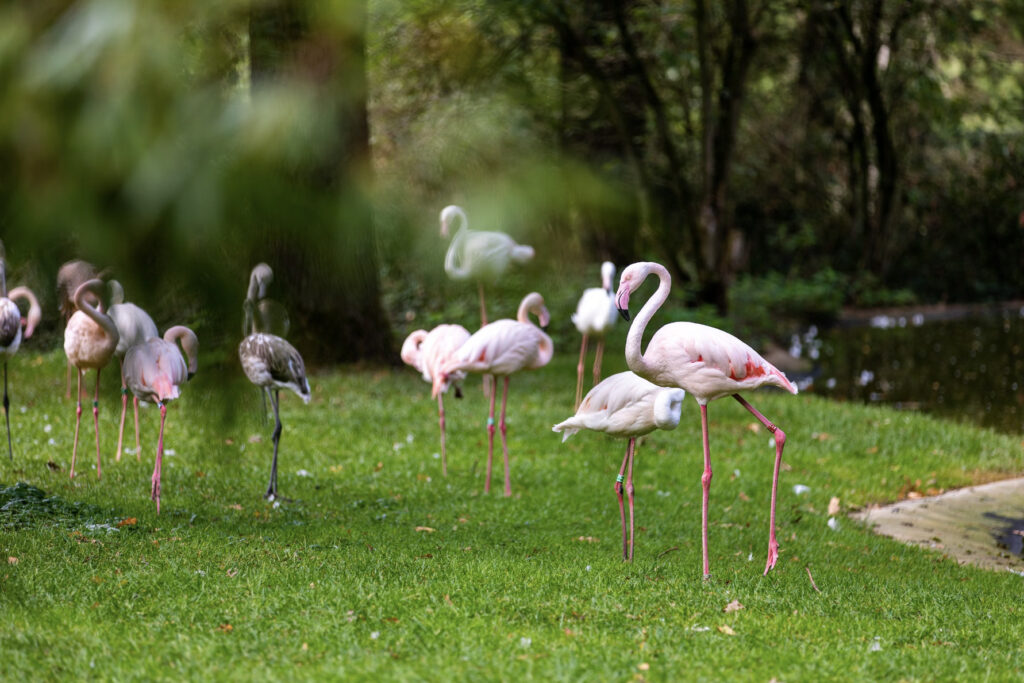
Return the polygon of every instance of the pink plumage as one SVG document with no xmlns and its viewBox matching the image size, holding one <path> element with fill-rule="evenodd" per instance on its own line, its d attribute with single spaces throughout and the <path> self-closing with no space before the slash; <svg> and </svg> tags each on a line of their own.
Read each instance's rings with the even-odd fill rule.
<svg viewBox="0 0 1024 683">
<path fill-rule="evenodd" d="M 660 328 L 651 339 L 646 351 L 640 352 L 644 330 L 656 311 L 667 299 L 672 281 L 667 270 L 658 263 L 643 262 L 633 264 L 623 271 L 616 297 L 618 308 L 628 320 L 629 297 L 652 273 L 659 278 L 659 288 L 638 313 L 628 333 L 625 354 L 629 369 L 658 385 L 680 387 L 697 399 L 701 411 L 704 458 L 702 514 L 702 548 L 704 577 L 709 577 L 708 544 L 708 502 L 712 475 L 708 434 L 707 403 L 730 394 L 775 436 L 776 454 L 771 499 L 769 546 L 765 574 L 776 564 L 778 556 L 775 523 L 778 480 L 786 434 L 750 405 L 738 393 L 771 384 L 796 395 L 797 389 L 781 372 L 746 344 L 730 334 L 708 326 L 684 322 L 671 323 Z"/>
</svg>

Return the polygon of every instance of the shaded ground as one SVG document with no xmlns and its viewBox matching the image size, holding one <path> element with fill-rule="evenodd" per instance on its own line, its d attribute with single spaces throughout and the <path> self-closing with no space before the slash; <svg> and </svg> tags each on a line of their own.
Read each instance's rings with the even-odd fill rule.
<svg viewBox="0 0 1024 683">
<path fill-rule="evenodd" d="M 905 542 L 940 551 L 957 559 L 960 564 L 967 563 L 986 568 L 1024 572 L 1024 562 L 1021 551 L 1024 538 L 1024 477 L 951 491 L 937 496 L 906 500 L 886 506 L 869 508 L 851 515 L 855 519 L 867 522 L 877 533 Z"/>
</svg>

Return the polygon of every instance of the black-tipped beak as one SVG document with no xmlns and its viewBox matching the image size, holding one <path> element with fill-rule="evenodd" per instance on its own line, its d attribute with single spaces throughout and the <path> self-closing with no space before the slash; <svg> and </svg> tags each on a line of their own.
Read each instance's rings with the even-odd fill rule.
<svg viewBox="0 0 1024 683">
<path fill-rule="evenodd" d="M 197 373 L 189 371 L 187 375 L 187 380 L 185 381 L 191 381 L 191 380 L 195 375 Z"/>
<path fill-rule="evenodd" d="M 617 307 L 617 309 L 622 318 L 626 321 L 630 321 L 630 315 L 628 309 L 620 308 Z"/>
</svg>

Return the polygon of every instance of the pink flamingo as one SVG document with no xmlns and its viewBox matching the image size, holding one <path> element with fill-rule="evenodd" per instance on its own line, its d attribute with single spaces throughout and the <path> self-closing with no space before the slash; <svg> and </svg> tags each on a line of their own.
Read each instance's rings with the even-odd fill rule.
<svg viewBox="0 0 1024 683">
<path fill-rule="evenodd" d="M 613 375 L 591 388 L 574 416 L 554 426 L 553 431 L 563 433 L 563 442 L 582 429 L 604 432 L 614 437 L 627 437 L 629 441 L 615 485 L 620 511 L 624 560 L 631 561 L 633 557 L 634 519 L 634 488 L 632 478 L 636 438 L 657 429 L 672 430 L 678 426 L 685 392 L 681 389 L 660 387 L 627 370 Z M 623 505 L 623 476 L 629 504 L 629 535 L 627 544 L 625 512 Z"/>
<path fill-rule="evenodd" d="M 615 272 L 615 265 L 605 260 L 601 267 L 602 288 L 586 288 L 578 302 L 576 312 L 572 316 L 572 321 L 582 336 L 580 355 L 577 370 L 577 382 L 574 407 L 579 408 L 582 394 L 584 363 L 589 338 L 597 338 L 597 345 L 593 369 L 593 382 L 596 386 L 600 380 L 605 335 L 615 323 L 618 317 L 616 309 L 612 284 Z"/>
<path fill-rule="evenodd" d="M 708 544 L 708 502 L 712 474 L 708 433 L 707 403 L 730 394 L 775 436 L 776 452 L 771 498 L 769 546 L 764 575 L 776 565 L 778 554 L 775 526 L 778 477 L 786 435 L 738 394 L 765 385 L 777 386 L 795 395 L 798 389 L 775 367 L 742 341 L 723 331 L 696 323 L 676 322 L 661 327 L 652 337 L 645 353 L 641 353 L 641 342 L 645 328 L 655 313 L 668 297 L 672 281 L 668 271 L 658 263 L 642 262 L 633 264 L 623 271 L 617 293 L 617 307 L 628 321 L 629 297 L 652 272 L 659 278 L 659 287 L 653 296 L 643 305 L 628 333 L 625 352 L 628 367 L 639 375 L 661 386 L 682 388 L 695 398 L 700 406 L 704 458 L 702 512 L 702 549 L 704 578 L 709 577 Z"/>
<path fill-rule="evenodd" d="M 102 303 L 96 308 L 85 298 L 90 295 L 99 301 L 104 282 L 99 279 L 91 279 L 80 285 L 74 295 L 74 302 L 77 308 L 68 321 L 64 336 L 64 349 L 68 359 L 77 369 L 78 388 L 75 432 L 70 477 L 74 479 L 80 421 L 82 412 L 81 397 L 82 374 L 86 369 L 96 369 L 96 385 L 93 406 L 97 461 L 97 478 L 101 478 L 101 470 L 98 425 L 98 400 L 100 380 L 100 370 L 108 364 L 116 349 L 120 337 L 116 325 L 102 310 Z"/>
<path fill-rule="evenodd" d="M 452 280 L 473 280 L 477 282 L 480 302 L 481 326 L 487 325 L 487 320 L 484 296 L 484 283 L 492 283 L 504 273 L 510 262 L 525 263 L 534 257 L 534 249 L 526 245 L 520 245 L 505 233 L 473 230 L 468 229 L 468 218 L 461 207 L 451 205 L 444 208 L 440 215 L 441 237 L 447 237 L 453 220 L 459 218 L 460 226 L 452 241 L 446 254 L 444 269 Z"/>
<path fill-rule="evenodd" d="M 403 344 L 401 355 L 402 359 L 421 373 L 424 380 L 432 383 L 435 376 L 441 372 L 441 368 L 470 337 L 469 331 L 459 325 L 442 324 L 436 327 L 428 333 L 424 330 L 417 330 L 410 334 Z M 453 372 L 443 384 L 437 395 L 443 476 L 447 476 L 445 424 L 445 415 L 443 397 L 449 385 L 454 385 L 456 398 L 461 398 L 460 382 L 465 376 L 465 372 Z"/>
<path fill-rule="evenodd" d="M 546 326 L 549 321 L 549 314 L 539 293 L 532 292 L 523 299 L 518 310 L 517 320 L 504 319 L 488 324 L 473 334 L 433 378 L 433 396 L 437 396 L 446 382 L 457 372 L 475 372 L 504 378 L 504 386 L 500 422 L 501 439 L 504 457 L 504 496 L 511 496 L 509 460 L 506 437 L 506 425 L 505 418 L 510 375 L 523 369 L 537 369 L 547 364 L 553 356 L 553 346 L 551 338 L 529 320 L 529 313 L 536 315 L 541 325 Z M 495 391 L 490 393 L 490 410 L 487 422 L 488 440 L 488 455 L 485 493 L 490 491 L 493 455 Z"/>
<path fill-rule="evenodd" d="M 122 367 L 123 378 L 137 399 L 146 400 L 156 404 L 160 410 L 160 425 L 156 458 L 151 483 L 151 498 L 155 501 L 158 515 L 160 511 L 162 458 L 164 447 L 163 437 L 168 401 L 180 397 L 180 386 L 193 377 L 197 369 L 198 339 L 188 327 L 174 326 L 165 331 L 163 338 L 154 336 L 142 343 L 131 346 L 126 351 Z M 178 349 L 179 342 L 185 355 Z"/>
<path fill-rule="evenodd" d="M 41 319 L 41 309 L 34 293 L 26 287 L 15 287 L 8 292 L 6 286 L 6 264 L 0 255 L 0 356 L 3 360 L 4 372 L 4 385 L 3 408 L 6 422 L 9 451 L 9 458 L 13 461 L 13 452 L 10 429 L 7 366 L 8 362 L 17 352 L 23 339 L 30 338 Z M 29 300 L 29 311 L 26 318 L 22 318 L 20 311 L 15 301 L 19 299 Z M 0 253 L 2 253 L 2 244 L 0 244 Z"/>
<path fill-rule="evenodd" d="M 282 428 L 279 412 L 279 389 L 290 389 L 308 405 L 311 397 L 311 392 L 306 376 L 303 359 L 297 350 L 285 340 L 275 335 L 257 332 L 246 336 L 239 345 L 239 357 L 243 370 L 250 381 L 262 389 L 270 396 L 275 416 L 275 428 L 272 436 L 274 449 L 270 481 L 264 498 L 270 500 L 278 498 L 277 481 L 277 467 L 279 444 Z M 245 307 L 246 318 L 245 329 L 252 329 L 253 308 L 248 301 Z"/>
<path fill-rule="evenodd" d="M 92 264 L 82 260 L 74 260 L 64 263 L 58 270 L 56 281 L 56 286 L 60 312 L 64 319 L 66 324 L 77 309 L 74 299 L 75 294 L 80 285 L 90 280 L 103 277 L 103 273 Z M 65 399 L 70 398 L 70 382 L 72 363 L 69 358 L 67 365 L 65 393 Z M 94 298 L 94 302 L 98 302 L 98 298 Z"/>
<path fill-rule="evenodd" d="M 129 348 L 159 337 L 158 328 L 148 313 L 133 303 L 124 303 L 124 289 L 118 281 L 110 280 L 108 284 L 111 294 L 111 303 L 108 313 L 118 330 L 120 336 L 114 353 L 119 359 L 122 383 L 122 408 L 115 461 L 119 461 L 121 456 L 128 395 L 129 391 L 124 372 L 124 359 Z M 135 394 L 133 399 L 137 462 L 140 459 L 140 442 L 138 412 L 139 395 Z"/>
</svg>

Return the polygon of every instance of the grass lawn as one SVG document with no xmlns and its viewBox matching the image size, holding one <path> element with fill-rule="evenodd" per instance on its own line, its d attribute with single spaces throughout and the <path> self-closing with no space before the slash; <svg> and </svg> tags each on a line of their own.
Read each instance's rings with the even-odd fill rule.
<svg viewBox="0 0 1024 683">
<path fill-rule="evenodd" d="M 646 437 L 637 454 L 637 545 L 633 564 L 620 561 L 618 511 L 613 486 L 625 443 L 585 432 L 562 444 L 550 425 L 572 413 L 576 352 L 561 348 L 552 366 L 512 380 L 509 413 L 513 498 L 502 499 L 499 449 L 493 495 L 483 495 L 486 407 L 477 377 L 470 378 L 463 401 L 448 399 L 449 477 L 441 478 L 435 405 L 426 384 L 410 369 L 343 369 L 311 377 L 314 401 L 307 407 L 291 394 L 284 398 L 280 490 L 295 501 L 273 504 L 262 500 L 270 469 L 272 424 L 260 424 L 258 392 L 246 383 L 235 359 L 200 355 L 200 372 L 168 412 L 161 516 L 148 496 L 156 440 L 157 410 L 143 410 L 143 462 L 130 455 L 114 463 L 119 402 L 116 370 L 106 370 L 101 403 L 102 481 L 96 480 L 91 415 L 85 404 L 77 479 L 68 479 L 75 408 L 63 398 L 63 355 L 25 349 L 10 364 L 15 461 L 0 460 L 0 645 L 4 679 L 352 679 L 761 680 L 1017 679 L 1024 675 L 1024 577 L 959 566 L 951 559 L 876 536 L 841 515 L 838 530 L 827 526 L 829 500 L 838 496 L 843 509 L 897 499 L 908 491 L 949 488 L 1024 472 L 1024 444 L 1017 438 L 874 407 L 829 403 L 809 394 L 754 393 L 750 400 L 789 435 L 779 501 L 780 562 L 763 578 L 773 449 L 768 434 L 734 400 L 712 403 L 711 581 L 700 574 L 700 425 L 696 404 L 687 398 L 679 429 Z M 609 351 L 605 374 L 624 369 Z M 723 611 L 734 600 L 744 609 Z"/>
</svg>

